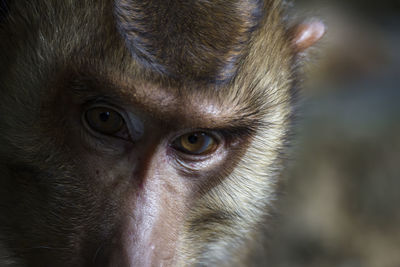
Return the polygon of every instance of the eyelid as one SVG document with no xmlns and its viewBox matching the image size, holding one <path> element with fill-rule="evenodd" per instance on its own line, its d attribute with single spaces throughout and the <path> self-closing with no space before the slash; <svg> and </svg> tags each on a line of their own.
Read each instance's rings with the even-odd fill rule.
<svg viewBox="0 0 400 267">
<path fill-rule="evenodd" d="M 203 128 L 192 128 L 188 129 L 182 130 L 175 132 L 175 134 L 169 138 L 169 143 L 172 143 L 180 137 L 188 134 L 195 133 L 204 133 L 212 137 L 214 137 L 215 141 L 218 143 L 224 139 L 224 134 L 218 130 L 209 129 Z"/>
<path fill-rule="evenodd" d="M 207 133 L 203 132 L 193 132 L 186 134 L 179 137 L 174 141 L 174 147 L 182 152 L 194 155 L 200 155 L 211 154 L 215 151 L 218 146 L 218 142 L 215 137 Z M 201 143 L 192 143 L 188 140 L 190 136 L 195 136 L 196 140 Z"/>
<path fill-rule="evenodd" d="M 226 142 L 225 138 L 223 134 L 218 132 L 218 131 L 206 129 L 188 129 L 190 130 L 181 131 L 174 135 L 174 137 L 170 139 L 169 145 L 182 159 L 194 162 L 195 161 L 202 161 L 212 157 L 219 152 Z M 215 150 L 210 153 L 202 154 L 193 154 L 184 152 L 175 148 L 174 143 L 180 138 L 188 134 L 195 133 L 201 133 L 201 132 L 206 134 L 213 138 L 216 146 Z"/>
<path fill-rule="evenodd" d="M 138 116 L 137 116 L 132 112 L 128 112 L 109 103 L 102 100 L 95 100 L 94 102 L 90 103 L 88 103 L 87 107 L 85 109 L 86 111 L 90 109 L 99 107 L 108 108 L 115 111 L 116 112 L 121 116 L 123 120 L 125 125 L 127 128 L 132 141 L 136 141 L 142 137 L 144 133 L 144 126 Z"/>
</svg>

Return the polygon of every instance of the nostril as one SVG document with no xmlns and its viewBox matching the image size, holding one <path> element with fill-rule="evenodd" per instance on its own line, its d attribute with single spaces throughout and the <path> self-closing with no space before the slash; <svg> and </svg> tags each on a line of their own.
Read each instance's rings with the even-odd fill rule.
<svg viewBox="0 0 400 267">
<path fill-rule="evenodd" d="M 105 265 L 100 265 L 105 262 L 104 256 L 104 252 L 103 250 L 104 246 L 102 243 L 95 251 L 93 256 L 92 261 L 93 266 L 103 266 Z"/>
<path fill-rule="evenodd" d="M 84 266 L 101 267 L 129 267 L 133 266 L 131 261 L 128 255 L 124 253 L 124 249 L 117 245 L 116 244 L 115 248 L 113 244 L 108 245 L 104 244 L 98 247 L 95 251 L 92 258 L 91 264 L 86 265 Z"/>
<path fill-rule="evenodd" d="M 109 253 L 106 248 L 105 245 L 106 244 L 100 244 L 96 249 L 93 254 L 90 267 L 91 266 L 95 267 L 106 267 L 110 266 L 110 260 Z"/>
</svg>

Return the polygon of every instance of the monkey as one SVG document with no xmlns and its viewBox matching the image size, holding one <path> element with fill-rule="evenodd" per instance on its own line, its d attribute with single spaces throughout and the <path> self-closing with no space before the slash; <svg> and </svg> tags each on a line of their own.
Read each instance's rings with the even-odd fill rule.
<svg viewBox="0 0 400 267">
<path fill-rule="evenodd" d="M 321 38 L 325 30 L 324 24 L 317 20 L 294 24 L 287 17 L 287 3 L 280 0 L 71 0 L 65 1 L 35 0 L 3 1 L 0 6 L 0 204 L 0 266 L 245 266 L 266 219 L 273 210 L 295 111 L 301 61 L 306 50 Z"/>
</svg>

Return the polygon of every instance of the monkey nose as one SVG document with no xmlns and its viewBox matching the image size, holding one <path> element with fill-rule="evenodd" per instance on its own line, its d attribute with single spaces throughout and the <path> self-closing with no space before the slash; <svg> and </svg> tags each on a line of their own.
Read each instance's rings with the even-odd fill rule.
<svg viewBox="0 0 400 267">
<path fill-rule="evenodd" d="M 125 228 L 113 238 L 113 240 L 103 247 L 101 245 L 95 252 L 91 266 L 108 267 L 135 267 L 174 266 L 175 254 L 175 240 L 171 240 L 171 238 L 165 238 L 165 235 L 169 236 L 168 229 L 161 229 L 165 233 L 159 233 L 160 229 L 166 227 L 148 225 L 144 224 L 143 226 L 138 226 L 138 228 L 134 230 L 137 226 Z"/>
<path fill-rule="evenodd" d="M 178 206 L 185 203 L 175 192 L 165 192 L 164 186 L 161 186 L 155 177 L 147 179 L 143 189 L 131 196 L 131 200 L 124 208 L 125 212 L 120 215 L 121 220 L 114 233 L 104 249 L 100 249 L 96 257 L 95 266 L 112 267 L 110 266 L 129 267 L 174 266 L 176 258 L 176 254 L 179 232 L 183 223 L 183 215 L 182 208 Z"/>
</svg>

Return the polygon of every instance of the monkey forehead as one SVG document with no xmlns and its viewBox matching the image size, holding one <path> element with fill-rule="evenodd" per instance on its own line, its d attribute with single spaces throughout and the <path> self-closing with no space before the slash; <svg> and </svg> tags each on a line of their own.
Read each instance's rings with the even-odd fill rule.
<svg viewBox="0 0 400 267">
<path fill-rule="evenodd" d="M 123 98 L 127 100 L 128 105 L 143 111 L 147 114 L 154 116 L 161 120 L 170 122 L 170 124 L 179 124 L 175 126 L 209 128 L 233 126 L 231 122 L 237 119 L 236 116 L 244 116 L 240 111 L 240 105 L 226 104 L 226 98 L 219 97 L 218 92 L 202 90 L 179 90 L 175 88 L 167 88 L 155 83 L 144 82 L 134 86 L 120 87 L 120 92 Z"/>
<path fill-rule="evenodd" d="M 220 87 L 195 84 L 185 84 L 177 85 L 155 79 L 151 79 L 134 74 L 135 63 L 132 68 L 122 69 L 101 65 L 96 71 L 85 66 L 82 71 L 67 71 L 66 76 L 71 80 L 70 88 L 78 104 L 88 100 L 108 101 L 138 115 L 150 116 L 161 122 L 176 128 L 230 128 L 242 128 L 261 118 L 262 114 L 258 114 L 261 101 L 256 102 L 250 100 L 251 96 L 245 88 L 240 92 L 233 90 L 230 86 Z M 64 74 L 60 79 L 65 80 Z"/>
<path fill-rule="evenodd" d="M 211 83 L 223 83 L 231 79 L 236 72 L 241 58 L 249 42 L 252 33 L 258 26 L 264 12 L 262 1 L 257 0 L 181 1 L 149 0 L 115 0 L 115 18 L 118 29 L 125 42 L 126 46 L 134 58 L 145 67 L 161 74 L 180 80 L 207 81 Z"/>
</svg>

